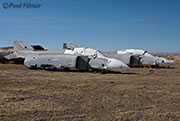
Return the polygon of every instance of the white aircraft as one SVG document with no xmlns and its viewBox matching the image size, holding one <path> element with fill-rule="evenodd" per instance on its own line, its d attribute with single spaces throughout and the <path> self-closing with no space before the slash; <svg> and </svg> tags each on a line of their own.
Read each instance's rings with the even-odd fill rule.
<svg viewBox="0 0 180 121">
<path fill-rule="evenodd" d="M 158 57 L 156 57 L 147 52 L 148 51 L 137 49 L 124 49 L 126 50 L 110 51 L 101 51 L 102 53 L 108 57 L 112 57 L 117 59 L 120 60 L 126 64 L 130 66 L 135 66 L 148 65 L 157 66 L 164 65 L 168 65 L 173 64 L 173 60 L 168 60 L 164 58 Z"/>
<path fill-rule="evenodd" d="M 73 50 L 69 50 L 65 49 L 54 51 L 34 51 L 34 49 L 30 46 L 22 41 L 15 41 L 14 44 L 14 48 L 15 52 L 4 57 L 8 59 L 23 58 L 26 60 L 24 62 L 25 66 L 26 66 L 30 68 L 33 67 L 33 68 L 37 67 L 37 68 L 41 67 L 46 68 L 50 67 L 59 68 L 76 68 L 80 70 L 86 70 L 90 69 L 97 70 L 108 70 L 113 71 L 118 70 L 124 68 L 129 68 L 128 66 L 119 60 L 112 58 L 106 57 L 98 51 L 90 48 L 80 47 Z"/>
<path fill-rule="evenodd" d="M 100 51 L 100 53 L 101 53 L 107 57 L 114 58 L 119 60 L 128 65 L 132 67 L 135 66 L 150 65 L 154 66 L 167 65 L 173 64 L 173 60 L 168 60 L 164 58 L 158 57 L 156 57 L 147 52 L 148 51 L 137 49 L 124 49 L 126 50 L 109 51 Z M 81 47 L 78 45 L 74 44 L 70 44 L 64 43 L 63 48 L 66 49 L 71 50 Z"/>
</svg>

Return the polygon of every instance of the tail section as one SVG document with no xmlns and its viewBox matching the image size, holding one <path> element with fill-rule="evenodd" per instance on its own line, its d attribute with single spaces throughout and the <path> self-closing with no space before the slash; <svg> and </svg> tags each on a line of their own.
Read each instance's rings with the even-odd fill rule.
<svg viewBox="0 0 180 121">
<path fill-rule="evenodd" d="M 15 51 L 24 50 L 34 50 L 34 48 L 33 48 L 29 45 L 23 41 L 14 41 L 14 49 Z"/>
<path fill-rule="evenodd" d="M 29 45 L 23 41 L 14 41 L 14 52 L 5 56 L 4 57 L 9 60 L 13 59 L 24 58 L 28 55 L 29 51 L 33 51 L 35 49 L 33 48 Z"/>
<path fill-rule="evenodd" d="M 63 43 L 63 49 L 67 49 L 72 50 L 75 48 L 77 48 L 81 46 L 76 44 L 70 43 L 72 44 L 67 43 Z"/>
</svg>

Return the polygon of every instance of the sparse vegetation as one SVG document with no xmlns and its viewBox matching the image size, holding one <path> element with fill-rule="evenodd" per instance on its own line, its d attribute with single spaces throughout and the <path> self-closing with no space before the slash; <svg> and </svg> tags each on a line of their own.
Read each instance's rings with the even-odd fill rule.
<svg viewBox="0 0 180 121">
<path fill-rule="evenodd" d="M 33 121 L 76 120 L 141 120 L 161 120 L 159 121 L 172 120 L 176 121 L 180 120 L 180 64 L 173 65 L 174 68 L 168 69 L 162 68 L 158 69 L 146 68 L 138 68 L 130 69 L 127 74 L 112 73 L 108 74 L 85 72 L 63 72 L 39 70 L 30 70 L 22 65 L 16 65 L 0 64 L 0 120 L 17 120 L 21 121 L 28 120 Z"/>
</svg>

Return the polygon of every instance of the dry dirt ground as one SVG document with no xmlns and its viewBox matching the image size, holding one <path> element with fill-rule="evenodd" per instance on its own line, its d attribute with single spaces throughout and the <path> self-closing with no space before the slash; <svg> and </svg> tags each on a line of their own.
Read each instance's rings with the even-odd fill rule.
<svg viewBox="0 0 180 121">
<path fill-rule="evenodd" d="M 41 70 L 30 70 L 22 65 L 10 65 L 0 64 L 0 120 L 3 121 L 11 120 L 18 121 L 35 121 L 74 120 L 84 120 L 103 121 L 120 120 L 129 121 L 133 120 L 166 121 L 164 120 L 176 121 L 180 120 L 180 64 L 173 65 L 172 69 L 166 68 L 168 69 L 137 68 L 128 70 L 128 73 L 120 74 L 111 73 L 107 74 L 88 72 L 57 72 Z"/>
</svg>

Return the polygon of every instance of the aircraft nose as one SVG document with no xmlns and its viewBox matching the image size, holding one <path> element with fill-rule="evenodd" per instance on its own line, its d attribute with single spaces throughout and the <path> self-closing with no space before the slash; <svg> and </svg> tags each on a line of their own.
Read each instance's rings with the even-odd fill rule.
<svg viewBox="0 0 180 121">
<path fill-rule="evenodd" d="M 172 60 L 164 60 L 164 64 L 173 64 L 175 62 Z"/>
<path fill-rule="evenodd" d="M 124 68 L 128 68 L 130 67 L 119 60 L 116 59 L 110 58 L 108 62 L 107 67 L 109 70 L 116 69 Z"/>
<path fill-rule="evenodd" d="M 157 63 L 162 64 L 173 64 L 175 62 L 172 60 L 168 60 L 164 58 L 157 58 L 156 61 L 157 59 Z"/>
</svg>

